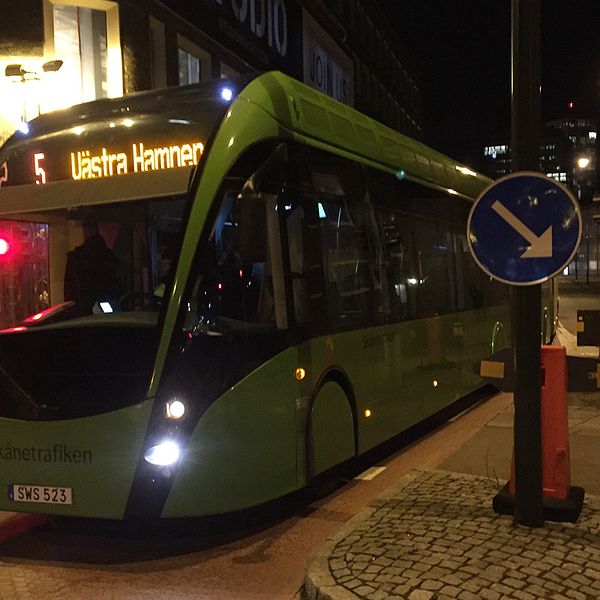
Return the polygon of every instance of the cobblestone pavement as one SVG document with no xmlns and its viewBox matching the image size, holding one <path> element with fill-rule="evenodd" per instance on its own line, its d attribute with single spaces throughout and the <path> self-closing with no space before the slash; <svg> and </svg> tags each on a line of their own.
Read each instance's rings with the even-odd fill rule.
<svg viewBox="0 0 600 600">
<path fill-rule="evenodd" d="M 580 520 L 575 524 L 546 522 L 543 528 L 532 529 L 514 524 L 512 517 L 495 515 L 490 505 L 500 485 L 490 478 L 440 471 L 413 471 L 352 519 L 315 554 L 307 568 L 304 596 L 311 600 L 443 600 L 447 599 L 472 600 L 532 600 L 538 598 L 557 600 L 600 599 L 600 497 L 587 496 Z"/>
</svg>

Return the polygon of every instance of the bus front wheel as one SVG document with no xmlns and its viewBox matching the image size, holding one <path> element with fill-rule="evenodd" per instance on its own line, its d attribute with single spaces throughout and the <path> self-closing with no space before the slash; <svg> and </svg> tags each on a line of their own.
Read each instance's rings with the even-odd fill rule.
<svg viewBox="0 0 600 600">
<path fill-rule="evenodd" d="M 338 383 L 328 380 L 320 387 L 315 397 L 310 411 L 308 433 L 308 473 L 309 479 L 313 479 L 318 475 L 331 470 L 335 467 L 342 465 L 355 456 L 355 443 L 354 420 L 351 405 L 346 393 Z"/>
</svg>

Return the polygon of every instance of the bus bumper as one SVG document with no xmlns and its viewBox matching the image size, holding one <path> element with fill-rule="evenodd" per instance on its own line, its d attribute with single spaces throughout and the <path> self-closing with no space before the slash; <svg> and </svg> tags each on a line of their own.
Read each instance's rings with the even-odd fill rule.
<svg viewBox="0 0 600 600">
<path fill-rule="evenodd" d="M 135 473 L 140 457 L 153 401 L 148 401 L 105 414 L 63 421 L 28 421 L 0 418 L 0 511 L 29 512 L 70 516 L 116 519 L 123 518 Z"/>
</svg>

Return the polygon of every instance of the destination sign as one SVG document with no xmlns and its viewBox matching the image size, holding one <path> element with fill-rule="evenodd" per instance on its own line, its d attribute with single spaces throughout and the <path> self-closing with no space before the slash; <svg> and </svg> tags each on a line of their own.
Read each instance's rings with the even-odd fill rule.
<svg viewBox="0 0 600 600">
<path fill-rule="evenodd" d="M 157 171 L 185 167 L 191 167 L 197 165 L 204 149 L 204 144 L 200 142 L 195 142 L 179 145 L 174 145 L 158 147 L 148 147 L 141 142 L 131 144 L 130 152 L 112 152 L 104 146 L 100 151 L 85 149 L 70 153 L 71 177 L 75 180 L 100 178 L 126 174 L 132 172 L 137 173 L 142 172 Z"/>
<path fill-rule="evenodd" d="M 29 151 L 10 156 L 0 164 L 0 188 L 15 185 L 32 184 L 45 184 L 52 181 L 69 180 L 77 181 L 116 177 L 134 173 L 146 173 L 183 168 L 192 168 L 197 165 L 204 151 L 204 143 L 198 139 L 183 142 L 165 143 L 161 141 L 132 141 L 125 145 L 91 145 L 81 148 L 69 148 L 67 144 L 53 145 L 49 148 L 42 146 Z"/>
</svg>

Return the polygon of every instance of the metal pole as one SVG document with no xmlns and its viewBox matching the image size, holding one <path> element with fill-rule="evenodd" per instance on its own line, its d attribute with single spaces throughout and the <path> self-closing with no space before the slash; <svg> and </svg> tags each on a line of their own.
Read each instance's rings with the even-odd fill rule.
<svg viewBox="0 0 600 600">
<path fill-rule="evenodd" d="M 586 215 L 586 284 L 589 285 L 590 279 L 590 272 L 589 274 L 590 268 L 590 219 L 591 217 L 589 209 Z"/>
<path fill-rule="evenodd" d="M 515 501 L 514 518 L 516 523 L 533 527 L 543 526 L 543 502 L 541 428 L 541 337 L 540 333 L 541 305 L 541 284 L 529 286 L 514 287 L 511 294 L 514 349 L 515 383 L 514 401 L 515 405 L 514 437 L 515 445 Z M 541 124 L 540 103 L 541 62 L 540 57 L 540 24 L 541 0 L 512 0 L 511 30 L 512 82 L 512 150 L 513 170 L 528 170 L 539 171 L 539 153 Z"/>
<path fill-rule="evenodd" d="M 596 276 L 598 276 L 598 270 L 600 263 L 599 264 L 598 259 L 600 256 L 600 249 L 598 246 L 598 238 L 600 234 L 599 230 L 598 232 L 598 227 L 600 226 L 600 222 L 596 221 Z"/>
</svg>

